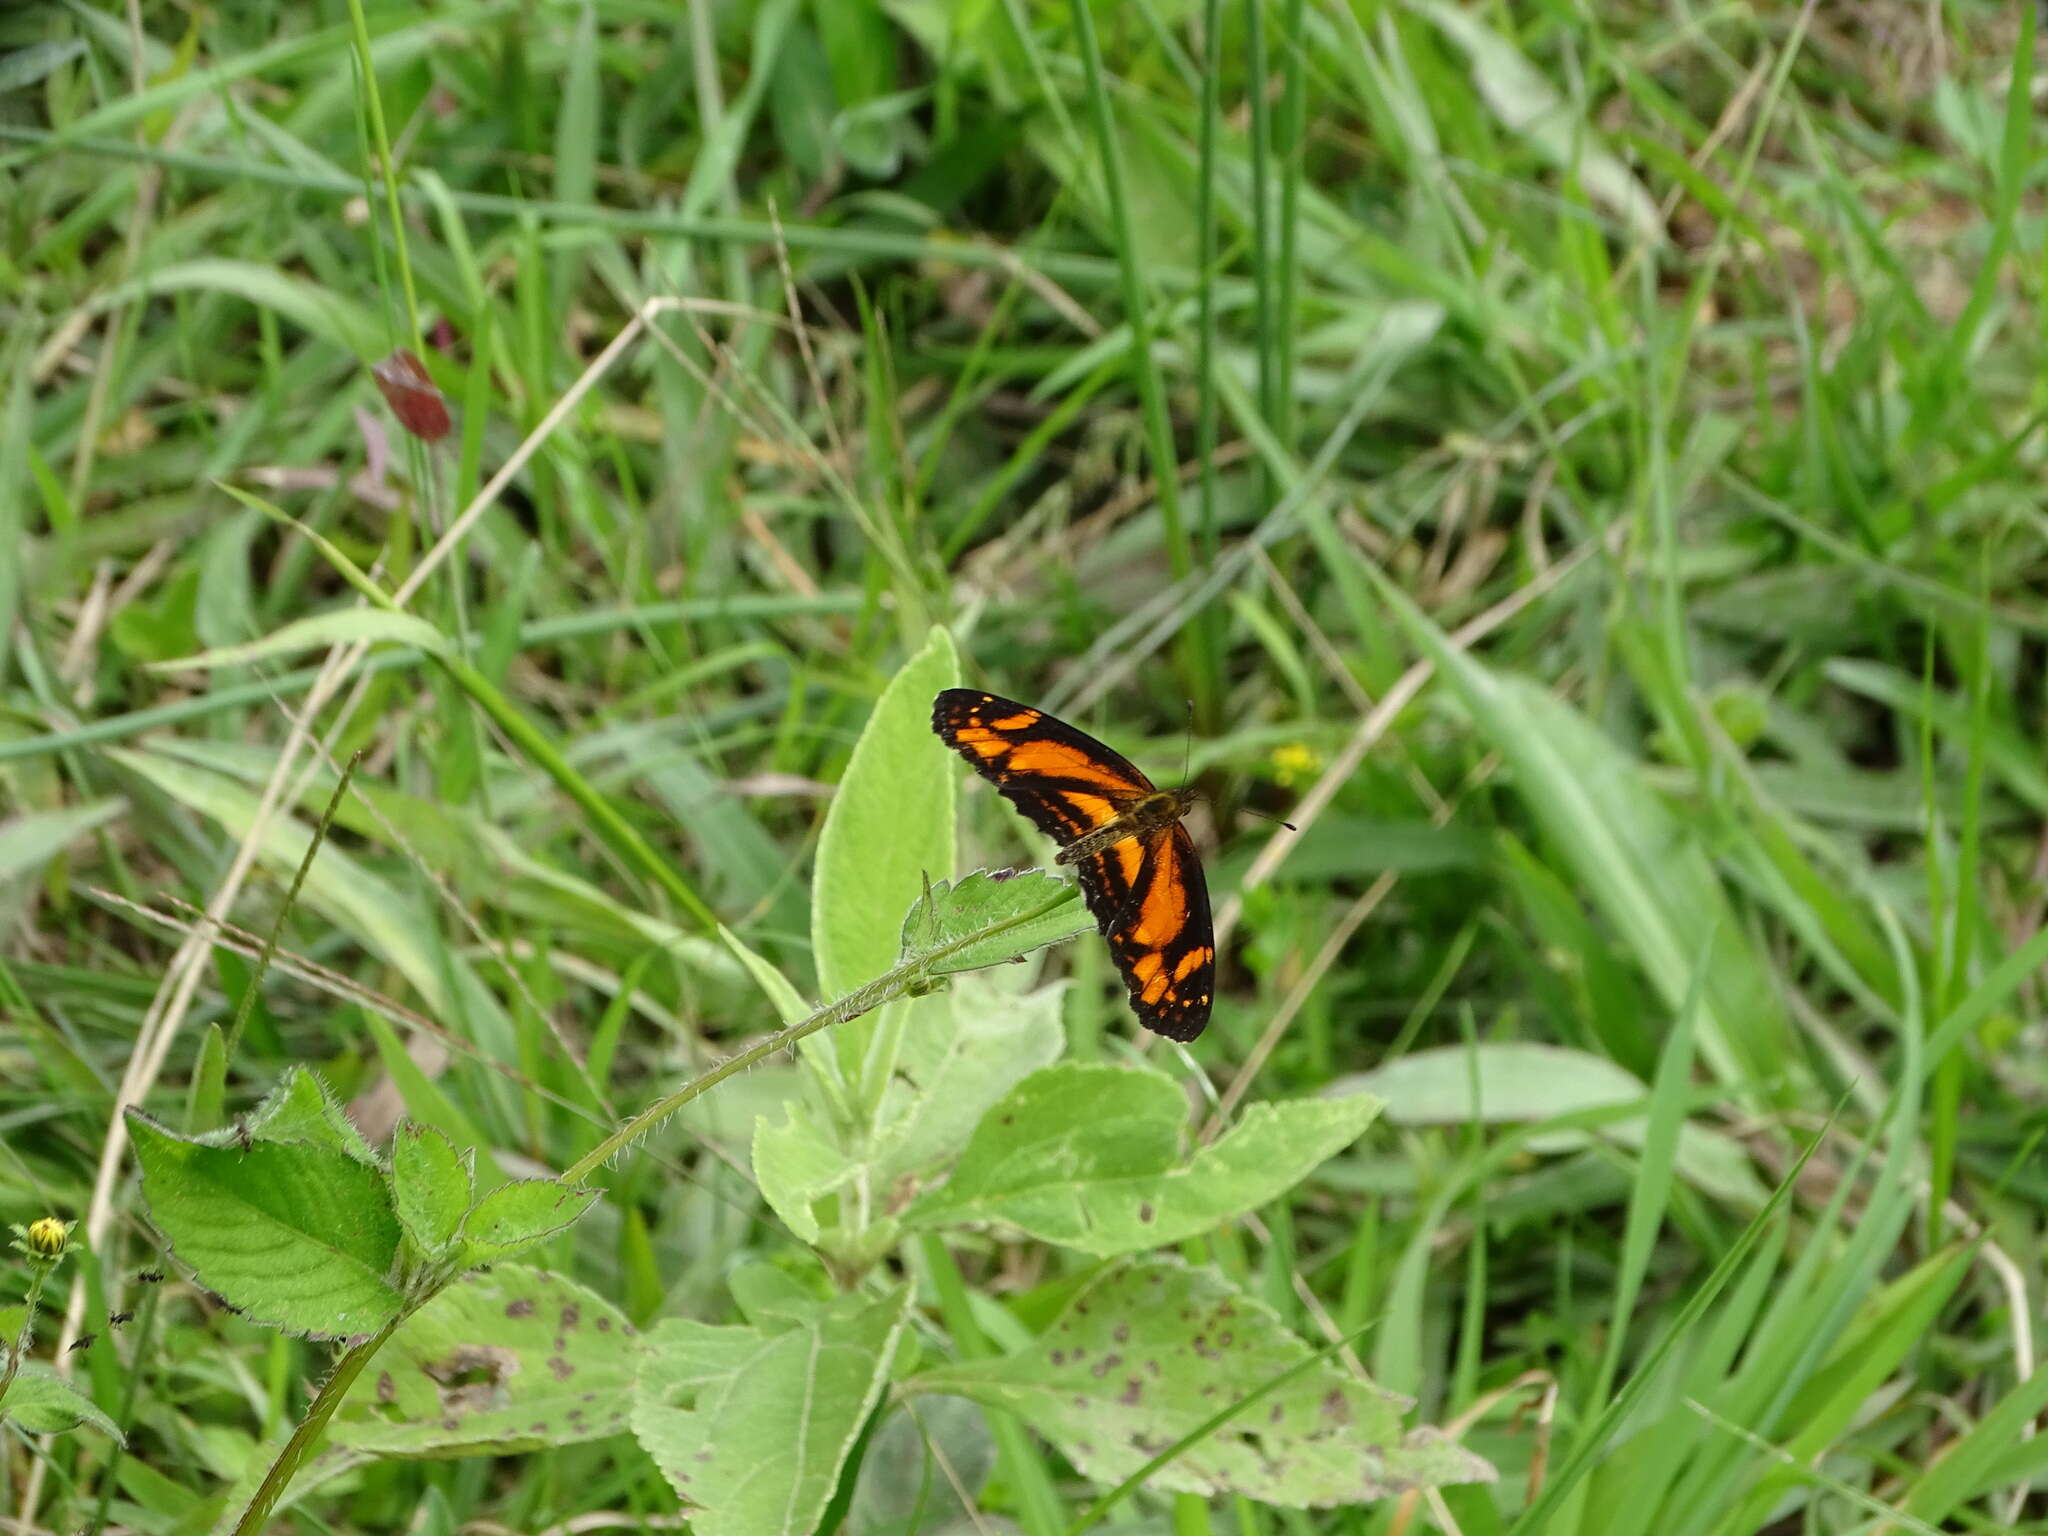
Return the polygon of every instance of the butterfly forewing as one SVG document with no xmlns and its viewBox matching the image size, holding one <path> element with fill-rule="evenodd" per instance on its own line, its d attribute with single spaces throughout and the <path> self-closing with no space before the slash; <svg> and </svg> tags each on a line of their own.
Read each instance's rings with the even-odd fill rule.
<svg viewBox="0 0 2048 1536">
<path fill-rule="evenodd" d="M 1148 819 L 1129 836 L 1072 857 L 1084 898 L 1109 946 L 1141 1024 L 1172 1039 L 1192 1040 L 1207 1023 L 1213 990 L 1213 935 L 1205 883 L 1193 844 L 1177 819 Z M 1064 847 L 1162 797 L 1132 764 L 1104 744 L 1033 707 L 975 690 L 951 689 L 936 696 L 933 729 L 1038 827 Z"/>
</svg>

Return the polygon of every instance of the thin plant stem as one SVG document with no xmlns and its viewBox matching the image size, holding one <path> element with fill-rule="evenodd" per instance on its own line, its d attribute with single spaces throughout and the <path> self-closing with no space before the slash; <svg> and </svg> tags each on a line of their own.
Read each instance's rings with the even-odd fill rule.
<svg viewBox="0 0 2048 1536">
<path fill-rule="evenodd" d="M 974 945 L 1042 918 L 1076 899 L 1076 889 L 1068 887 L 1035 908 L 980 929 L 903 962 L 872 981 L 716 1065 L 674 1093 L 654 1103 L 613 1132 L 563 1174 L 563 1182 L 576 1185 L 621 1151 L 646 1136 L 654 1127 L 721 1082 L 825 1028 L 848 1021 L 910 992 L 915 985 L 931 976 L 935 964 Z"/>
</svg>

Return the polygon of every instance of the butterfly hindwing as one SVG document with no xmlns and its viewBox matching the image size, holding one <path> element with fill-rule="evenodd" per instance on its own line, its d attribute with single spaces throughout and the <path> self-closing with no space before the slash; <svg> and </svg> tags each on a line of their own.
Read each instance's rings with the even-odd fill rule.
<svg viewBox="0 0 2048 1536">
<path fill-rule="evenodd" d="M 1187 830 L 1177 823 L 1154 831 L 1145 840 L 1129 839 L 1080 862 L 1082 888 L 1128 990 L 1131 1007 L 1145 1027 L 1175 1040 L 1190 1041 L 1202 1032 L 1211 1011 L 1214 975 L 1213 929 L 1204 876 Z M 1135 881 L 1125 886 L 1119 853 L 1136 845 L 1143 848 Z M 1094 891 L 1100 885 L 1106 896 L 1099 903 Z"/>
<path fill-rule="evenodd" d="M 1073 858 L 1086 904 L 1108 943 L 1141 1024 L 1170 1038 L 1191 1041 L 1207 1023 L 1213 990 L 1213 934 L 1205 883 L 1193 843 L 1176 820 L 1134 827 L 1132 835 Z M 1040 829 L 1064 848 L 1160 796 L 1148 779 L 1125 758 L 1088 735 L 1028 705 L 975 690 L 949 689 L 936 696 L 933 729 Z"/>
</svg>

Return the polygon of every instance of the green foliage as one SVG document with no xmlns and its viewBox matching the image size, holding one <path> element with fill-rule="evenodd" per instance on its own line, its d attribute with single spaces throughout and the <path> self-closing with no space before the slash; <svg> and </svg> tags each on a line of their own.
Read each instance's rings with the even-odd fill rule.
<svg viewBox="0 0 2048 1536">
<path fill-rule="evenodd" d="M 1171 1079 L 1153 1071 L 1067 1063 L 1026 1078 L 984 1116 L 948 1182 L 905 1212 L 905 1224 L 924 1227 L 994 1221 L 1099 1257 L 1134 1253 L 1198 1235 L 1276 1198 L 1361 1135 L 1381 1107 L 1370 1095 L 1254 1106 L 1221 1138 L 1182 1161 L 1177 1144 L 1187 1115 L 1185 1097 Z"/>
<path fill-rule="evenodd" d="M 973 930 L 1041 911 L 1065 883 L 1041 871 L 1034 870 L 1002 877 L 981 870 L 954 881 L 936 881 L 911 909 L 903 924 L 900 959 L 909 960 L 929 956 Z M 1044 913 L 1025 926 L 1008 929 L 987 943 L 954 950 L 933 962 L 937 974 L 976 969 L 1017 959 L 1034 950 L 1095 930 L 1093 920 L 1079 907 L 1078 888 L 1066 886 L 1073 894 L 1073 905 Z"/>
<path fill-rule="evenodd" d="M 502 1264 L 451 1285 L 409 1317 L 378 1354 L 372 1370 L 358 1380 L 335 1416 L 330 1440 L 336 1447 L 359 1456 L 439 1457 L 453 1455 L 502 1455 L 616 1435 L 625 1428 L 641 1352 L 630 1323 L 609 1301 L 581 1284 L 520 1265 Z"/>
<path fill-rule="evenodd" d="M 175 1136 L 137 1112 L 128 1119 L 153 1224 L 205 1286 L 257 1321 L 318 1339 L 370 1334 L 398 1318 L 403 1299 L 395 1283 L 401 1229 L 377 1171 L 338 1150 L 303 1142 L 210 1145 Z"/>
<path fill-rule="evenodd" d="M 1026 1348 L 1000 1360 L 969 1362 L 922 1372 L 905 1385 L 914 1391 L 959 1393 L 1022 1414 L 1095 1481 L 1113 1484 L 1178 1442 L 1190 1442 L 1152 1473 L 1156 1485 L 1205 1495 L 1235 1494 L 1290 1506 L 1352 1505 L 1412 1487 L 1492 1480 L 1486 1463 L 1430 1431 L 1402 1432 L 1398 1400 L 1307 1349 L 1266 1304 L 1233 1286 L 1215 1271 L 1158 1260 L 1118 1264 L 1080 1287 L 1057 1318 Z M 1244 1410 L 1212 1433 L 1201 1432 L 1214 1413 L 1245 1400 Z"/>
<path fill-rule="evenodd" d="M 2042 963 L 2043 356 L 2038 18 L 2031 6 L 1720 7 L 1676 28 L 1663 8 L 739 0 L 702 5 L 0 6 L 0 1227 L 22 1234 L 0 1267 L 0 1495 L 29 1529 L 571 1530 L 608 1518 L 897 1536 L 967 1530 L 1675 1535 L 2039 1527 L 2046 1504 Z M 1220 920 L 1216 1016 L 1185 1052 L 1141 1036 L 1062 871 L 963 875 L 1043 844 L 929 734 L 931 692 L 967 680 L 1048 707 L 1202 800 L 1191 817 Z M 458 427 L 435 445 L 409 436 L 368 371 L 400 347 L 418 354 Z M 1152 1276 L 1258 1323 L 1242 1361 L 1146 1298 Z M 633 1406 L 646 1336 L 705 1350 L 706 1377 Z M 1141 1337 L 1178 1394 L 1091 1370 Z M 797 1507 L 739 1483 L 746 1459 L 793 1473 Z M 717 1466 L 720 1496 L 691 1507 L 665 1472 Z M 309 869 L 314 827 L 348 762 L 357 772 Z M 1308 1438 L 1340 1388 L 1352 1436 Z"/>
<path fill-rule="evenodd" d="M 881 1296 L 847 1295 L 823 1302 L 786 1286 L 747 1284 L 742 1276 L 736 1287 L 748 1305 L 749 1326 L 714 1326 L 672 1317 L 647 1339 L 634 1398 L 633 1429 L 693 1514 L 693 1525 L 709 1536 L 799 1536 L 816 1528 L 858 1433 L 884 1386 L 905 1325 L 909 1295 L 901 1290 Z"/>
</svg>

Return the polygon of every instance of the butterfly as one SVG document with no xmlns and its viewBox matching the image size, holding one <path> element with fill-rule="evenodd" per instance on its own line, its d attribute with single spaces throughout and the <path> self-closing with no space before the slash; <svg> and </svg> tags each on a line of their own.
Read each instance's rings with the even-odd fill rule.
<svg viewBox="0 0 2048 1536">
<path fill-rule="evenodd" d="M 1075 867 L 1085 902 L 1107 942 L 1141 1025 L 1172 1040 L 1191 1041 L 1203 1031 L 1211 1011 L 1214 980 L 1214 937 L 1206 885 L 1193 843 L 1181 821 L 1194 798 L 1190 791 L 1160 791 L 1123 756 L 1079 730 L 1035 708 L 977 690 L 947 689 L 934 699 L 933 730 L 1059 846 L 1056 862 Z"/>
</svg>

